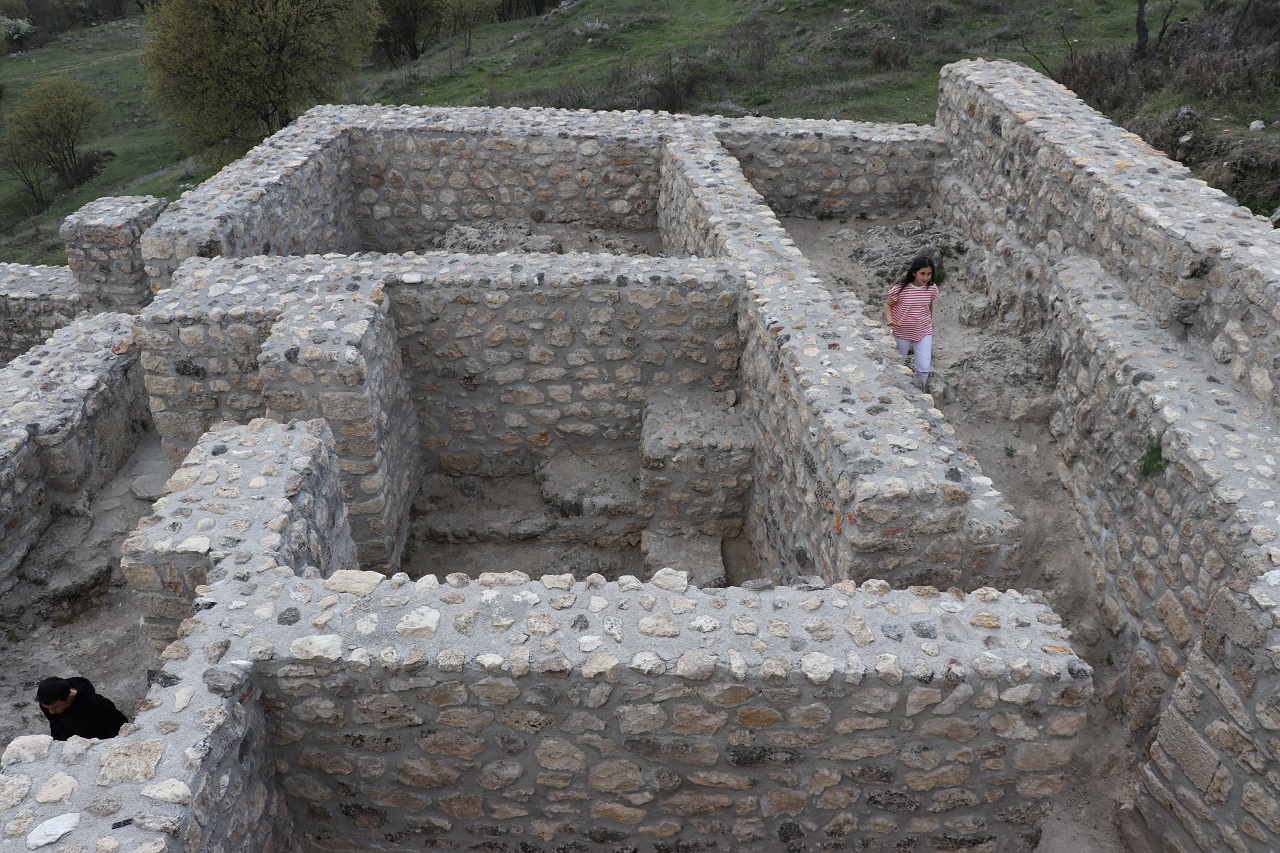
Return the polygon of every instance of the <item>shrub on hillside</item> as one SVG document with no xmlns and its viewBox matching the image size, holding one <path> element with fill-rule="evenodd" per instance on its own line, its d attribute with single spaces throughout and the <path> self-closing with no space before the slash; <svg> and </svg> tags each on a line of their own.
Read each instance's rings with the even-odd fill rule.
<svg viewBox="0 0 1280 853">
<path fill-rule="evenodd" d="M 0 17 L 0 33 L 6 45 L 12 49 L 21 50 L 27 39 L 34 33 L 36 28 L 27 20 L 4 17 Z"/>
<path fill-rule="evenodd" d="M 1222 2 L 1193 19 L 1178 21 L 1162 32 L 1143 58 L 1125 47 L 1081 53 L 1069 58 L 1054 76 L 1090 104 L 1196 172 L 1200 177 L 1259 213 L 1270 214 L 1280 205 L 1280 137 L 1273 132 L 1245 132 L 1249 118 L 1273 103 L 1280 84 L 1280 3 L 1248 3 L 1234 8 Z M 1264 122 L 1275 123 L 1280 115 L 1263 115 Z"/>
<path fill-rule="evenodd" d="M 350 74 L 370 52 L 378 21 L 377 0 L 165 0 L 147 14 L 143 61 L 154 101 L 169 119 L 188 153 L 206 155 L 210 161 L 228 160 L 290 123 L 296 116 L 332 95 L 336 84 Z"/>
<path fill-rule="evenodd" d="M 80 154 L 79 147 L 102 116 L 93 87 L 85 82 L 65 77 L 49 77 L 36 82 L 5 117 L 5 134 L 0 143 L 0 168 L 19 181 L 37 211 L 45 209 L 54 197 L 50 183 L 55 179 L 65 188 L 71 188 L 87 181 L 99 170 L 101 159 Z"/>
</svg>

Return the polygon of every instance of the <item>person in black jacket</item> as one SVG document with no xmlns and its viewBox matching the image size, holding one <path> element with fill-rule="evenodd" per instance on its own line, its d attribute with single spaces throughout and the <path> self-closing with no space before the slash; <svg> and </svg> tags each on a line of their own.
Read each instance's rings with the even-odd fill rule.
<svg viewBox="0 0 1280 853">
<path fill-rule="evenodd" d="M 94 687 L 86 678 L 74 676 L 69 678 L 46 678 L 39 682 L 36 697 L 43 713 L 49 723 L 51 736 L 58 741 L 64 741 L 73 736 L 103 739 L 115 737 L 127 719 L 109 699 L 96 693 Z"/>
</svg>

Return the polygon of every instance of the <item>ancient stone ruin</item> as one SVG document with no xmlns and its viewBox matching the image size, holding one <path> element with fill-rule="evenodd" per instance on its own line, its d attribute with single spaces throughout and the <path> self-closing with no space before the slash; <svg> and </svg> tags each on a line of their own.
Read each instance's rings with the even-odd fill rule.
<svg viewBox="0 0 1280 853">
<path fill-rule="evenodd" d="M 100 199 L 65 222 L 70 270 L 8 266 L 3 272 L 0 592 L 7 608 L 32 600 L 16 569 L 56 513 L 76 512 L 112 476 L 145 431 L 159 432 L 173 477 L 123 548 L 122 568 L 164 663 L 137 719 L 111 742 L 18 737 L 0 758 L 0 836 L 6 846 L 65 851 L 602 851 L 1033 850 L 1082 730 L 1094 675 L 1041 595 L 1007 589 L 1022 559 L 1018 516 L 965 454 L 930 396 L 916 392 L 878 322 L 852 295 L 828 290 L 774 216 L 891 216 L 931 207 L 970 241 L 962 273 L 984 291 L 994 322 L 1050 333 L 1061 356 L 1052 422 L 1077 507 L 1100 558 L 1094 568 L 1099 606 L 1120 650 L 1117 709 L 1149 737 L 1149 756 L 1123 821 L 1136 850 L 1273 850 L 1280 833 L 1276 627 L 1280 550 L 1274 497 L 1280 239 L 1268 226 L 1039 75 L 1013 63 L 974 61 L 945 67 L 935 127 L 540 110 L 318 107 L 180 200 Z M 512 251 L 467 255 L 435 249 L 450 227 L 496 221 L 656 234 L 661 256 Z M 536 545 L 589 556 L 525 573 L 503 562 Z M 498 543 L 509 549 L 485 571 L 456 571 L 456 547 Z"/>
</svg>

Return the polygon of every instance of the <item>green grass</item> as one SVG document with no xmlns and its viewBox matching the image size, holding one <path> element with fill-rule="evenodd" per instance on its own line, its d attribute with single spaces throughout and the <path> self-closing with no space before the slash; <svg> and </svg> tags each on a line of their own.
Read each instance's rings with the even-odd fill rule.
<svg viewBox="0 0 1280 853">
<path fill-rule="evenodd" d="M 337 101 L 420 105 L 547 106 L 601 109 L 658 109 L 735 117 L 746 114 L 928 124 L 935 118 L 939 68 L 948 62 L 975 57 L 1015 59 L 1041 70 L 1058 67 L 1071 53 L 1128 44 L 1133 40 L 1133 4 L 1119 0 L 916 0 L 585 0 L 569 12 L 546 20 L 526 19 L 484 26 L 474 32 L 472 55 L 463 57 L 460 37 L 441 39 L 416 63 L 396 68 L 374 65 L 342 85 Z M 147 194 L 173 199 L 209 175 L 209 169 L 183 156 L 166 126 L 149 105 L 141 66 L 142 19 L 137 16 L 67 34 L 57 42 L 0 60 L 1 113 L 39 77 L 63 73 L 95 84 L 108 117 L 85 147 L 111 152 L 104 171 L 88 184 L 58 198 L 50 211 L 31 217 L 17 182 L 0 173 L 0 261 L 65 263 L 58 227 L 64 217 L 88 201 L 101 196 Z M 1189 0 L 1180 0 L 1188 15 L 1200 9 Z"/>
<path fill-rule="evenodd" d="M 21 263 L 66 264 L 65 251 L 57 231 L 63 219 L 86 203 L 102 196 L 149 194 L 172 199 L 209 175 L 207 170 L 184 157 L 162 121 L 148 105 L 141 66 L 141 18 L 134 17 L 68 33 L 61 40 L 32 51 L 6 57 L 0 64 L 0 84 L 4 86 L 0 110 L 6 111 L 38 78 L 63 74 L 95 85 L 106 117 L 95 135 L 84 147 L 110 152 L 103 172 L 87 184 L 60 195 L 50 209 L 37 217 L 30 216 L 29 201 L 15 180 L 0 173 L 0 260 Z"/>
<path fill-rule="evenodd" d="M 1027 1 L 935 0 L 922 4 L 882 0 L 843 3 L 820 0 L 792 3 L 773 0 L 684 0 L 678 3 L 647 0 L 594 0 L 548 22 L 524 20 L 489 27 L 476 34 L 473 56 L 463 58 L 455 41 L 446 41 L 414 67 L 366 75 L 361 100 L 385 103 L 449 105 L 552 105 L 590 108 L 663 107 L 662 91 L 647 94 L 637 80 L 676 67 L 690 79 L 677 108 L 693 113 L 735 115 L 752 112 L 781 117 L 807 117 L 931 124 L 936 108 L 938 69 L 947 62 L 975 56 L 1018 59 L 1034 64 L 1019 36 L 1048 64 L 1057 63 L 1072 47 L 1102 47 L 1131 39 L 1132 11 L 1109 3 L 1090 2 L 1067 32 L 1077 42 L 1067 43 L 1055 26 L 1062 8 Z"/>
<path fill-rule="evenodd" d="M 1163 457 L 1163 432 L 1158 434 L 1153 432 L 1148 436 L 1148 442 L 1137 463 L 1137 472 L 1140 477 L 1146 478 L 1164 470 L 1167 464 Z"/>
</svg>

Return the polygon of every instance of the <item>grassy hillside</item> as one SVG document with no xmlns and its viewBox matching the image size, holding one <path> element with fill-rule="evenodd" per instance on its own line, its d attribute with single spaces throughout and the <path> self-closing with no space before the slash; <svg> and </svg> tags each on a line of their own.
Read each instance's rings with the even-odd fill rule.
<svg viewBox="0 0 1280 853">
<path fill-rule="evenodd" d="M 938 69 L 949 61 L 977 56 L 1030 60 L 1020 41 L 1054 64 L 1065 54 L 1066 44 L 1055 30 L 1063 14 L 1073 17 L 1071 38 L 1091 47 L 1107 47 L 1131 38 L 1133 22 L 1127 4 L 1086 0 L 1079 16 L 1028 0 L 931 0 L 907 3 L 896 0 L 796 0 L 586 0 L 564 14 L 545 21 L 519 21 L 492 27 L 476 37 L 474 55 L 465 59 L 450 43 L 409 69 L 370 75 L 360 92 L 363 100 L 400 103 L 534 105 L 599 109 L 650 108 L 733 116 L 754 112 L 776 116 L 929 123 L 935 111 Z"/>
<path fill-rule="evenodd" d="M 939 67 L 953 60 L 977 56 L 1018 59 L 1041 70 L 1070 66 L 1086 55 L 1125 56 L 1134 36 L 1133 0 L 1083 0 L 1073 5 L 1032 0 L 848 0 L 583 0 L 564 14 L 490 25 L 474 32 L 471 55 L 463 56 L 461 38 L 442 38 L 419 62 L 396 68 L 373 65 L 345 84 L 339 100 L 362 103 L 545 106 L 600 109 L 654 109 L 733 116 L 749 114 L 926 123 L 934 118 Z M 0 174 L 0 261 L 65 263 L 57 228 L 65 216 L 89 200 L 105 195 L 150 194 L 173 198 L 208 175 L 209 168 L 183 157 L 163 124 L 149 108 L 141 69 L 141 18 L 134 17 L 71 33 L 51 45 L 0 60 L 1 112 L 42 75 L 67 74 L 95 84 L 109 117 L 88 146 L 110 152 L 103 174 L 59 200 L 50 211 L 32 218 L 16 182 Z M 1211 115 L 1232 128 L 1247 127 L 1250 114 L 1267 110 L 1266 104 L 1218 101 Z M 1191 15 L 1200 2 L 1176 0 Z"/>
<path fill-rule="evenodd" d="M 161 122 L 147 107 L 144 82 L 139 63 L 141 52 L 141 22 L 137 17 L 69 33 L 58 41 L 33 51 L 8 56 L 0 62 L 0 84 L 4 85 L 0 109 L 7 109 L 35 80 L 43 76 L 66 75 L 92 83 L 97 89 L 107 117 L 87 147 L 109 152 L 104 171 L 91 182 L 60 197 L 51 210 L 35 218 L 30 217 L 29 201 L 21 192 L 18 183 L 6 175 L 0 177 L 0 260 L 9 262 L 65 264 L 65 254 L 57 231 L 64 217 L 89 201 L 105 195 L 149 194 L 172 198 L 207 176 L 197 163 L 188 163 Z"/>
</svg>

